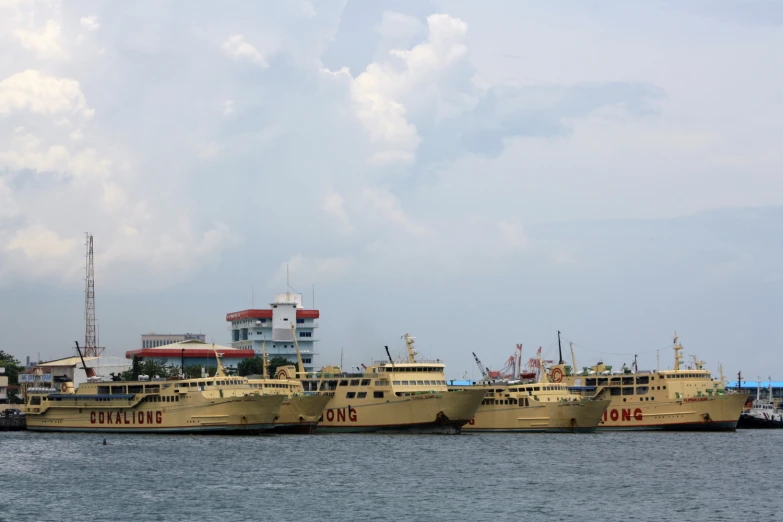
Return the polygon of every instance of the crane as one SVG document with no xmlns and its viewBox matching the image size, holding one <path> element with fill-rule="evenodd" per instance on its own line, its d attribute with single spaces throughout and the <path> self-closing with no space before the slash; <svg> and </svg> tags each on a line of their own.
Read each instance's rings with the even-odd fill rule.
<svg viewBox="0 0 783 522">
<path fill-rule="evenodd" d="M 472 352 L 473 355 L 476 363 L 484 379 L 485 380 L 489 380 L 489 369 L 484 367 L 483 365 L 475 353 L 476 352 Z"/>
</svg>

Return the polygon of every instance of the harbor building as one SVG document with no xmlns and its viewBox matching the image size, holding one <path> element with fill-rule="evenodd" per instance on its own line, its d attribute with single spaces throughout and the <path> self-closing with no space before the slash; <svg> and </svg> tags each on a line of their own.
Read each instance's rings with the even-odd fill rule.
<svg viewBox="0 0 783 522">
<path fill-rule="evenodd" d="M 57 386 L 56 378 L 65 377 L 71 380 L 76 388 L 81 383 L 88 382 L 88 376 L 84 369 L 83 364 L 97 377 L 108 380 L 131 368 L 131 361 L 121 357 L 106 356 L 102 357 L 83 357 L 83 361 L 78 355 L 46 362 L 42 362 L 33 367 L 28 368 L 19 373 L 19 381 L 20 395 L 24 397 L 28 388 L 52 388 Z"/>
<path fill-rule="evenodd" d="M 220 354 L 223 365 L 228 368 L 235 369 L 242 360 L 255 357 L 255 353 L 248 349 L 240 349 L 208 343 L 195 339 L 191 339 L 156 347 L 127 351 L 126 356 L 129 360 L 136 356 L 142 361 L 147 360 L 152 360 L 164 366 L 181 368 L 184 360 L 184 367 L 193 366 L 212 367 L 216 366 L 215 351 Z"/>
<path fill-rule="evenodd" d="M 301 294 L 282 293 L 276 295 L 269 309 L 250 309 L 227 314 L 226 319 L 230 324 L 232 347 L 251 350 L 260 357 L 264 344 L 268 358 L 282 357 L 296 364 L 296 348 L 294 344 L 294 334 L 298 343 L 306 372 L 312 372 L 315 364 L 315 330 L 319 325 L 316 320 L 320 317 L 319 310 L 303 308 Z M 294 329 L 290 328 L 293 323 Z"/>
<path fill-rule="evenodd" d="M 180 334 L 162 334 L 150 333 L 141 335 L 141 348 L 153 348 L 163 346 L 182 341 L 194 340 L 201 341 L 203 344 L 206 340 L 205 334 L 194 334 L 190 333 Z"/>
</svg>

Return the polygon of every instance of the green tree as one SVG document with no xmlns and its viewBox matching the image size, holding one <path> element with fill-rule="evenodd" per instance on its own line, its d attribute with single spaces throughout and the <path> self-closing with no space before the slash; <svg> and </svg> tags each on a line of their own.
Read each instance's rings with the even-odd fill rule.
<svg viewBox="0 0 783 522">
<path fill-rule="evenodd" d="M 272 379 L 276 377 L 276 372 L 278 367 L 283 366 L 294 364 L 292 365 L 296 366 L 296 362 L 292 362 L 287 359 L 283 357 L 276 356 L 270 359 L 269 364 L 269 375 Z"/>
<path fill-rule="evenodd" d="M 238 373 L 240 376 L 253 375 L 263 375 L 263 362 L 261 357 L 256 356 L 256 357 L 244 359 L 238 363 L 237 368 Z"/>
<path fill-rule="evenodd" d="M 0 350 L 0 367 L 4 367 L 5 371 L 4 375 L 8 377 L 9 386 L 12 385 L 18 385 L 18 378 L 19 372 L 23 370 L 23 368 L 18 360 L 12 355 Z M 16 390 L 8 390 L 9 402 L 16 403 L 21 403 L 21 400 L 18 396 Z"/>
<path fill-rule="evenodd" d="M 188 378 L 202 378 L 202 366 L 198 365 L 191 365 L 185 367 L 185 376 Z"/>
<path fill-rule="evenodd" d="M 127 380 L 138 380 L 139 375 L 142 373 L 141 362 L 137 355 L 133 355 L 132 366 L 130 376 Z"/>
<path fill-rule="evenodd" d="M 255 357 L 246 359 L 240 362 L 237 367 L 238 373 L 240 376 L 253 375 L 263 375 L 263 363 L 261 357 Z M 283 366 L 291 364 L 295 364 L 283 357 L 275 356 L 269 360 L 269 371 L 268 375 L 271 379 L 276 377 L 276 371 L 279 366 Z"/>
<path fill-rule="evenodd" d="M 140 375 L 146 375 L 151 378 L 155 376 L 165 378 L 172 376 L 178 376 L 180 373 L 180 368 L 176 366 L 168 367 L 151 359 L 142 361 L 136 356 L 134 356 L 131 369 L 121 373 L 121 379 L 125 381 L 137 381 Z"/>
</svg>

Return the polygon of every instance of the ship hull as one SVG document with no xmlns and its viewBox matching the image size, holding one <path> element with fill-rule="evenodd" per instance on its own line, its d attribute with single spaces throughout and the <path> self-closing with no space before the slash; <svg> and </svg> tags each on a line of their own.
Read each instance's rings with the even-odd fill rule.
<svg viewBox="0 0 783 522">
<path fill-rule="evenodd" d="M 89 432 L 96 433 L 228 433 L 255 434 L 274 428 L 274 422 L 284 398 L 283 396 L 239 395 L 231 397 L 210 397 L 197 393 L 181 396 L 181 401 L 171 402 L 149 402 L 144 399 L 129 401 L 127 407 L 85 399 L 81 401 L 76 395 L 60 404 L 54 402 L 41 408 L 33 409 L 27 413 L 27 429 L 33 431 Z"/>
<path fill-rule="evenodd" d="M 587 433 L 594 432 L 603 414 L 610 402 L 606 400 L 583 400 L 581 401 L 542 403 L 534 403 L 530 406 L 522 407 L 516 405 L 500 404 L 488 404 L 480 406 L 473 419 L 463 427 L 463 431 L 468 432 L 573 433 Z"/>
<path fill-rule="evenodd" d="M 283 403 L 280 409 L 279 415 L 270 431 L 277 434 L 310 434 L 316 431 L 320 417 L 331 398 L 326 395 L 307 395 L 305 396 L 294 396 L 286 399 Z"/>
<path fill-rule="evenodd" d="M 766 419 L 743 413 L 740 418 L 737 424 L 737 429 L 783 429 L 783 421 L 772 419 Z"/>
<path fill-rule="evenodd" d="M 460 433 L 462 427 L 471 420 L 487 391 L 477 390 L 446 391 L 399 397 L 383 400 L 367 400 L 361 401 L 332 397 L 318 424 L 318 433 L 414 433 L 455 434 Z"/>
<path fill-rule="evenodd" d="M 734 431 L 737 427 L 738 421 L 748 394 L 728 394 L 719 396 L 687 398 L 674 400 L 661 400 L 653 402 L 627 402 L 611 401 L 596 429 L 600 431 L 656 430 L 679 431 Z"/>
</svg>

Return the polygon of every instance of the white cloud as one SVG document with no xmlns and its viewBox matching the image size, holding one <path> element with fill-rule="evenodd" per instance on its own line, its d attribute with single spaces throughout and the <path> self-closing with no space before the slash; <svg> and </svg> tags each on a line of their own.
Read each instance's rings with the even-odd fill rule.
<svg viewBox="0 0 783 522">
<path fill-rule="evenodd" d="M 95 31 L 100 28 L 100 24 L 98 22 L 98 17 L 94 15 L 80 18 L 80 22 L 81 26 L 90 31 Z"/>
<path fill-rule="evenodd" d="M 45 147 L 38 138 L 30 133 L 26 132 L 24 128 L 17 128 L 14 135 L 9 144 L 10 148 L 6 150 L 0 150 L 0 166 L 12 170 L 23 170 L 27 169 L 39 172 L 49 172 L 67 169 L 71 158 L 68 150 L 65 146 L 57 144 Z"/>
<path fill-rule="evenodd" d="M 318 15 L 313 5 L 310 1 L 303 0 L 300 5 L 301 14 L 307 18 L 312 18 Z"/>
<path fill-rule="evenodd" d="M 352 256 L 330 257 L 310 257 L 300 254 L 296 254 L 280 265 L 268 284 L 270 288 L 280 288 L 286 284 L 286 274 L 298 274 L 318 283 L 325 283 L 342 280 L 356 270 L 356 261 Z"/>
<path fill-rule="evenodd" d="M 67 56 L 65 52 L 61 47 L 59 43 L 61 32 L 60 24 L 54 20 L 48 20 L 45 28 L 42 33 L 20 29 L 15 30 L 14 34 L 20 43 L 25 49 L 36 52 L 38 58 L 43 59 L 56 58 L 64 58 Z"/>
<path fill-rule="evenodd" d="M 15 110 L 28 110 L 35 113 L 46 114 L 69 113 L 79 114 L 86 118 L 92 117 L 94 111 L 88 106 L 78 81 L 71 79 L 48 76 L 36 70 L 28 70 L 15 74 L 0 81 L 0 115 L 9 113 Z"/>
<path fill-rule="evenodd" d="M 223 114 L 224 116 L 228 116 L 235 113 L 235 105 L 234 101 L 229 99 L 224 101 Z"/>
<path fill-rule="evenodd" d="M 11 187 L 9 186 L 6 178 L 11 176 L 0 176 L 0 217 L 11 217 L 19 213 L 20 209 L 16 203 Z"/>
<path fill-rule="evenodd" d="M 9 238 L 5 251 L 6 263 L 0 270 L 0 280 L 2 280 L 4 272 L 15 271 L 20 275 L 20 279 L 33 279 L 44 277 L 61 275 L 65 272 L 71 273 L 74 268 L 73 261 L 79 242 L 76 238 L 62 237 L 52 230 L 41 224 L 32 224 L 18 231 Z"/>
<path fill-rule="evenodd" d="M 246 40 L 246 39 L 241 33 L 230 37 L 222 44 L 222 48 L 226 54 L 235 60 L 239 61 L 248 60 L 263 68 L 269 68 L 268 58 L 273 54 L 276 49 L 272 45 L 268 50 L 270 56 L 266 56 L 260 51 Z"/>
<path fill-rule="evenodd" d="M 325 213 L 336 221 L 340 228 L 341 232 L 348 234 L 353 232 L 354 228 L 344 207 L 344 199 L 337 191 L 331 191 L 325 196 L 322 208 Z"/>
<path fill-rule="evenodd" d="M 47 172 L 54 172 L 60 176 L 68 174 L 78 178 L 89 176 L 104 178 L 110 175 L 112 162 L 108 159 L 100 156 L 94 148 L 87 147 L 73 154 L 64 145 L 58 144 L 47 145 L 43 144 L 40 138 L 28 132 L 23 128 L 18 128 L 10 142 L 9 150 L 0 150 L 0 165 L 11 170 L 32 170 L 40 173 Z"/>
<path fill-rule="evenodd" d="M 22 230 L 18 231 L 7 247 L 8 250 L 18 250 L 24 253 L 27 257 L 32 259 L 39 258 L 51 259 L 52 258 L 62 258 L 71 253 L 77 244 L 77 240 L 70 238 L 62 239 L 54 232 L 41 225 L 32 225 Z"/>
<path fill-rule="evenodd" d="M 217 157 L 221 151 L 222 147 L 219 143 L 212 141 L 205 145 L 198 151 L 197 156 L 202 159 L 212 159 Z"/>
<path fill-rule="evenodd" d="M 523 227 L 519 224 L 502 220 L 497 222 L 497 226 L 500 233 L 500 245 L 503 250 L 515 252 L 514 251 L 522 251 L 527 245 L 527 239 L 525 235 Z"/>
<path fill-rule="evenodd" d="M 398 197 L 385 188 L 377 187 L 367 187 L 362 192 L 362 196 L 370 205 L 375 218 L 381 222 L 391 223 L 410 234 L 416 236 L 427 236 L 433 232 L 429 227 L 419 223 L 405 212 Z"/>
<path fill-rule="evenodd" d="M 453 118 L 476 105 L 477 101 L 471 94 L 449 92 L 455 88 L 449 85 L 449 75 L 462 66 L 468 66 L 465 39 L 467 24 L 446 14 L 434 14 L 427 18 L 428 35 L 425 41 L 408 50 L 391 50 L 385 60 L 370 63 L 364 72 L 353 79 L 346 68 L 330 73 L 334 79 L 348 79 L 354 103 L 356 116 L 367 130 L 374 150 L 368 158 L 368 163 L 379 166 L 392 165 L 409 165 L 414 162 L 421 139 L 416 126 L 410 121 L 410 109 L 414 107 L 416 113 L 436 110 L 435 119 Z M 415 25 L 416 19 L 387 12 L 379 30 L 390 32 L 401 30 L 394 28 L 401 26 L 410 32 Z"/>
<path fill-rule="evenodd" d="M 376 32 L 385 38 L 394 40 L 401 39 L 407 42 L 414 36 L 420 32 L 424 31 L 425 27 L 418 18 L 401 13 L 392 11 L 384 11 L 381 22 L 374 28 Z"/>
</svg>

